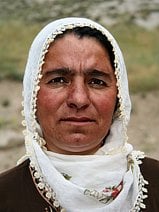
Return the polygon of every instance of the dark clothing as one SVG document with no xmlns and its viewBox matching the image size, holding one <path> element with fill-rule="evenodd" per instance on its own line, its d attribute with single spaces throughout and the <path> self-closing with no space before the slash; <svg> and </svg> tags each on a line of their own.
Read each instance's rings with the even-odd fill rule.
<svg viewBox="0 0 159 212">
<path fill-rule="evenodd" d="M 146 209 L 142 211 L 147 212 L 159 212 L 159 161 L 153 159 L 147 158 L 146 157 L 143 161 L 143 164 L 141 164 L 141 171 L 145 180 L 147 180 L 149 183 L 148 187 L 147 185 L 148 193 L 148 198 L 144 200 L 144 202 L 146 205 Z"/>
<path fill-rule="evenodd" d="M 0 175 L 0 212 L 50 212 L 49 205 L 43 198 L 38 191 L 35 186 L 29 169 L 29 160 L 27 160 L 18 166 Z"/>
<path fill-rule="evenodd" d="M 54 211 L 49 204 L 40 194 L 36 188 L 33 181 L 29 168 L 29 160 L 27 160 L 15 168 L 1 174 L 0 175 L 0 212 L 47 212 Z M 148 212 L 159 212 L 159 161 L 149 158 L 145 158 L 141 166 L 141 170 L 145 180 L 149 181 L 149 185 L 147 186 L 148 190 L 148 198 L 144 200 L 147 208 L 141 211 Z"/>
</svg>

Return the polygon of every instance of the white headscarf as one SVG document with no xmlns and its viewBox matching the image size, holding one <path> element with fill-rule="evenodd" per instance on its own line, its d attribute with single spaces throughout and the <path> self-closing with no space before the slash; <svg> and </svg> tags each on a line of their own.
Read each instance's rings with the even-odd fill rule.
<svg viewBox="0 0 159 212">
<path fill-rule="evenodd" d="M 66 18 L 52 22 L 42 29 L 33 42 L 30 50 L 24 78 L 24 89 L 23 93 L 24 97 L 24 112 L 25 119 L 23 123 L 26 127 L 25 133 L 26 155 L 31 160 L 30 169 L 33 176 L 36 180 L 35 184 L 46 200 L 62 211 L 74 212 L 78 211 L 83 212 L 98 212 L 107 211 L 111 212 L 118 211 L 124 212 L 133 211 L 138 211 L 144 207 L 143 200 L 146 196 L 142 193 L 146 191 L 144 187 L 146 182 L 142 177 L 139 166 L 140 160 L 143 156 L 140 152 L 135 152 L 130 144 L 127 143 L 127 126 L 130 117 L 131 105 L 129 96 L 127 75 L 125 65 L 122 54 L 117 43 L 111 34 L 102 26 L 88 19 L 82 18 Z M 36 120 L 36 103 L 38 90 L 40 89 L 39 84 L 42 74 L 42 66 L 45 61 L 45 55 L 48 51 L 49 46 L 53 42 L 57 35 L 61 34 L 66 30 L 85 26 L 96 29 L 106 36 L 112 47 L 115 58 L 114 62 L 115 74 L 117 81 L 118 94 L 119 104 L 118 113 L 114 119 L 104 145 L 93 155 L 80 156 L 74 155 L 72 156 L 59 154 L 47 151 L 43 147 L 45 142 L 42 137 L 41 129 Z M 109 195 L 109 191 L 104 197 L 104 189 L 108 190 L 113 187 L 118 187 L 122 181 L 122 186 L 121 190 L 116 198 L 109 201 L 105 201 Z"/>
</svg>

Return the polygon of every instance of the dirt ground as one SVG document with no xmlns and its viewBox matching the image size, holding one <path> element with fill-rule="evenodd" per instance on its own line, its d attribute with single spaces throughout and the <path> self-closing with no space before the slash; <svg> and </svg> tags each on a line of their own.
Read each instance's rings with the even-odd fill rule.
<svg viewBox="0 0 159 212">
<path fill-rule="evenodd" d="M 13 167 L 18 159 L 23 155 L 25 151 L 23 138 L 22 131 L 23 129 L 21 125 L 22 118 L 21 113 L 22 108 L 21 103 L 22 99 L 21 92 L 22 87 L 21 83 L 12 82 L 8 81 L 1 81 L 0 84 L 0 172 L 9 168 Z M 132 113 L 131 119 L 128 130 L 129 142 L 134 145 L 135 149 L 139 150 L 144 151 L 146 155 L 154 158 L 159 159 L 159 147 L 158 143 L 159 133 L 159 91 L 155 91 L 144 94 L 139 94 L 131 96 L 133 108 Z"/>
</svg>

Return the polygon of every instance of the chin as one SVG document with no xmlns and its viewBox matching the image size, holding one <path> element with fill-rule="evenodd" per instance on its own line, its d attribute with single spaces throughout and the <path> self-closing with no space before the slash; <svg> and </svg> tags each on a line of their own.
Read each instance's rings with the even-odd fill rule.
<svg viewBox="0 0 159 212">
<path fill-rule="evenodd" d="M 80 140 L 81 141 L 77 140 L 75 141 L 77 142 L 73 142 L 73 143 L 66 146 L 62 148 L 62 151 L 66 153 L 63 154 L 69 154 L 73 155 L 74 154 L 78 155 L 93 154 L 101 147 L 101 142 L 97 143 L 94 143 L 86 141 L 85 142 Z"/>
</svg>

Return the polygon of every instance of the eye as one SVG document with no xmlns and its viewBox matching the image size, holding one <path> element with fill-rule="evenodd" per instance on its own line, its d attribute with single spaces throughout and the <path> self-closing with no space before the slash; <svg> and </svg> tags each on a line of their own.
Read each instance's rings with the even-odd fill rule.
<svg viewBox="0 0 159 212">
<path fill-rule="evenodd" d="M 99 88 L 106 87 L 107 86 L 106 82 L 100 79 L 96 78 L 92 78 L 88 83 L 91 87 Z"/>
<path fill-rule="evenodd" d="M 56 77 L 52 79 L 47 83 L 50 84 L 56 85 L 67 84 L 68 82 L 68 80 L 64 77 Z"/>
</svg>

